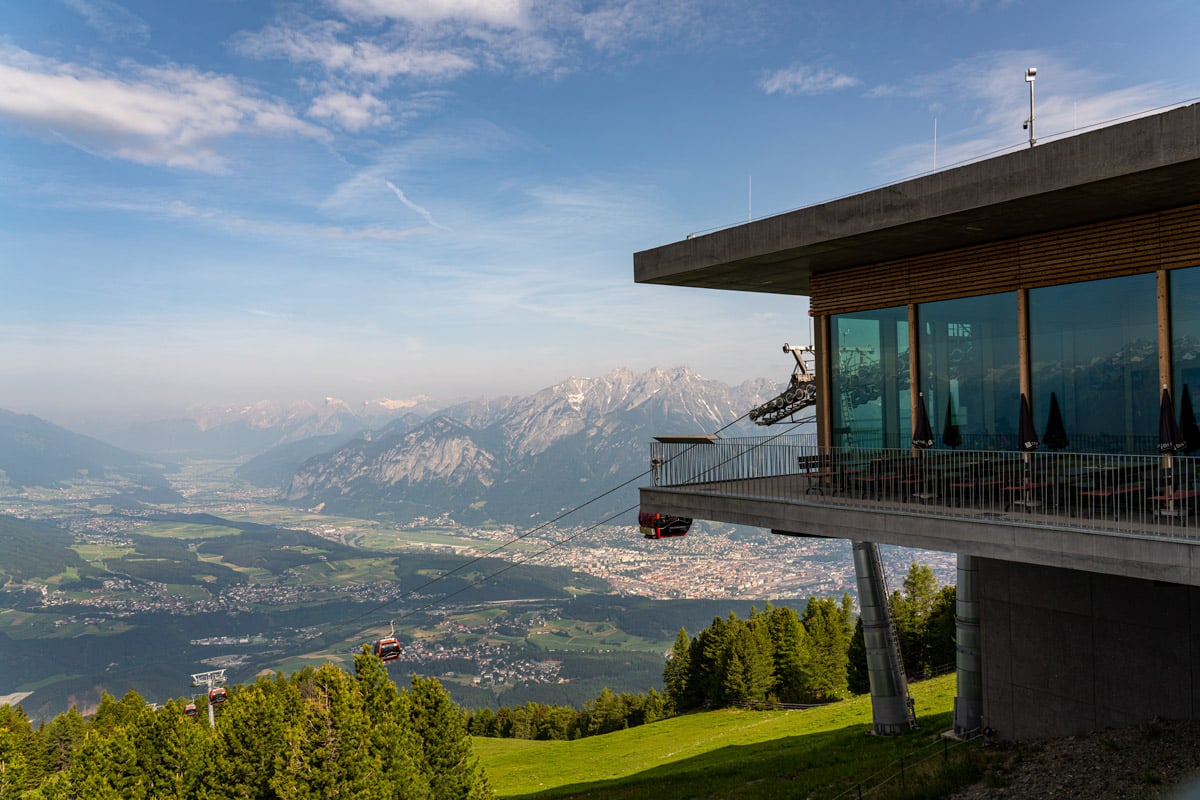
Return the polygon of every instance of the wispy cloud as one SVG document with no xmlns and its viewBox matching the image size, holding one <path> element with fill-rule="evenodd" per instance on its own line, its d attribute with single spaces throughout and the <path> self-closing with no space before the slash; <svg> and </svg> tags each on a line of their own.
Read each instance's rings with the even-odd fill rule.
<svg viewBox="0 0 1200 800">
<path fill-rule="evenodd" d="M 859 78 L 824 67 L 816 67 L 804 65 L 792 65 L 769 74 L 760 81 L 760 88 L 767 94 L 804 95 L 817 95 L 856 87 L 860 82 Z"/>
<path fill-rule="evenodd" d="M 60 137 L 90 152 L 134 162 L 213 171 L 224 168 L 226 161 L 219 148 L 221 142 L 239 134 L 270 135 L 297 135 L 326 140 L 326 132 L 296 117 L 288 107 L 244 87 L 234 78 L 177 66 L 149 67 L 134 64 L 126 65 L 122 74 L 107 73 L 77 64 L 52 61 L 14 47 L 0 49 L 0 118 L 6 118 L 39 135 Z"/>
<path fill-rule="evenodd" d="M 238 236 L 265 237 L 295 242 L 299 239 L 311 241 L 372 241 L 395 242 L 429 233 L 428 226 L 402 228 L 378 224 L 345 225 L 325 224 L 256 216 L 212 206 L 203 206 L 168 196 L 139 191 L 135 193 L 109 189 L 91 192 L 61 187 L 42 186 L 40 194 L 32 197 L 31 202 L 50 208 L 85 209 L 91 211 L 115 212 L 145 219 L 167 220 L 200 226 Z"/>
<path fill-rule="evenodd" d="M 348 131 L 358 132 L 371 127 L 386 125 L 391 121 L 386 104 L 375 97 L 365 92 L 355 96 L 344 92 L 334 91 L 317 97 L 308 111 L 309 116 L 334 122 Z"/>
<path fill-rule="evenodd" d="M 122 6 L 110 0 L 65 0 L 66 5 L 84 17 L 87 23 L 105 39 L 109 41 L 130 41 L 143 44 L 149 40 L 150 27 L 143 19 Z"/>
<path fill-rule="evenodd" d="M 348 25 L 334 20 L 292 20 L 278 22 L 258 32 L 243 32 L 233 38 L 232 43 L 237 51 L 249 57 L 281 57 L 298 64 L 313 63 L 332 73 L 354 78 L 369 79 L 385 83 L 399 75 L 437 81 L 450 79 L 475 68 L 474 62 L 449 47 L 422 47 L 398 45 L 381 39 L 356 37 Z"/>
<path fill-rule="evenodd" d="M 349 16 L 368 20 L 397 19 L 420 24 L 453 20 L 504 28 L 521 27 L 525 22 L 527 2 L 520 0 L 330 0 L 331 5 Z"/>
<path fill-rule="evenodd" d="M 1021 126 L 1029 117 L 1029 89 L 1023 78 L 1026 67 L 1038 66 L 1036 86 L 1036 131 L 1040 142 L 1083 129 L 1149 113 L 1197 94 L 1198 86 L 1156 82 L 1114 87 L 1111 75 L 1079 68 L 1055 56 L 1035 51 L 998 51 L 960 61 L 943 70 L 918 76 L 869 95 L 910 97 L 924 102 L 939 120 L 938 165 L 943 166 L 981 158 L 1022 144 L 1029 134 Z M 888 177 L 901 177 L 926 171 L 932 167 L 932 143 L 910 143 L 894 148 L 878 163 Z"/>
<path fill-rule="evenodd" d="M 579 68 L 589 53 L 610 57 L 616 52 L 647 58 L 639 45 L 690 46 L 709 38 L 733 36 L 744 16 L 753 16 L 744 8 L 734 10 L 716 0 L 601 0 L 586 7 L 557 0 L 328 0 L 327 6 L 341 17 L 318 19 L 293 10 L 281 14 L 274 23 L 256 32 L 242 32 L 231 40 L 236 50 L 249 58 L 283 57 L 295 64 L 316 65 L 326 71 L 326 79 L 342 81 L 343 91 L 365 79 L 381 84 L 400 76 L 428 82 L 446 83 L 478 69 L 556 76 Z"/>
<path fill-rule="evenodd" d="M 432 227 L 448 231 L 449 229 L 434 220 L 431 213 L 426 209 L 410 200 L 395 184 L 390 181 L 384 181 L 387 186 L 405 206 L 419 215 Z"/>
</svg>

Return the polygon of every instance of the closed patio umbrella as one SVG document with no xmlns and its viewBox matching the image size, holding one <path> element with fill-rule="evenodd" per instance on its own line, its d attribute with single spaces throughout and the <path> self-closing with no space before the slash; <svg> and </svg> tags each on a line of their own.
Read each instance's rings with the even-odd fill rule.
<svg viewBox="0 0 1200 800">
<path fill-rule="evenodd" d="M 1050 407 L 1046 426 L 1043 436 L 1043 441 L 1048 448 L 1056 450 L 1065 449 L 1069 443 L 1056 393 L 1052 392 L 1050 398 Z"/>
<path fill-rule="evenodd" d="M 1187 445 L 1175 416 L 1172 402 L 1168 387 L 1164 385 L 1162 391 L 1160 405 L 1159 436 L 1158 450 L 1165 455 L 1170 455 L 1183 450 Z"/>
<path fill-rule="evenodd" d="M 1027 396 L 1021 392 L 1018 428 L 1018 449 L 1022 454 L 1022 477 L 1021 484 L 1023 491 L 1023 499 L 1019 502 L 1027 508 L 1032 508 L 1041 505 L 1041 501 L 1031 494 L 1033 480 L 1032 473 L 1031 455 L 1038 447 L 1039 443 L 1033 421 L 1031 408 Z"/>
<path fill-rule="evenodd" d="M 934 437 L 923 393 L 918 395 L 918 404 L 913 434 L 911 442 L 913 447 L 923 451 L 932 447 L 935 443 Z M 914 496 L 918 499 L 927 500 L 935 498 L 937 493 L 929 487 L 928 465 L 923 454 L 918 467 L 920 471 L 920 487 Z"/>
<path fill-rule="evenodd" d="M 1038 447 L 1038 439 L 1033 421 L 1031 409 L 1028 399 L 1025 394 L 1021 392 L 1018 431 L 1018 449 L 1024 453 L 1034 452 Z"/>
<path fill-rule="evenodd" d="M 944 425 L 942 433 L 942 442 L 946 447 L 956 448 L 962 444 L 962 438 L 960 429 L 954 419 L 953 410 L 953 396 L 947 398 L 948 399 Z"/>
<path fill-rule="evenodd" d="M 1160 403 L 1159 438 L 1158 449 L 1164 456 L 1163 465 L 1166 505 L 1159 513 L 1169 516 L 1178 516 L 1180 512 L 1175 508 L 1175 484 L 1173 468 L 1173 455 L 1183 450 L 1187 445 L 1176 419 L 1168 386 L 1163 385 Z"/>
<path fill-rule="evenodd" d="M 1200 426 L 1197 422 L 1188 386 L 1184 383 L 1182 393 L 1180 423 L 1180 430 L 1186 444 L 1183 451 L 1190 453 L 1200 450 Z"/>
<path fill-rule="evenodd" d="M 922 393 L 919 397 L 917 416 L 911 441 L 913 447 L 924 449 L 934 446 L 935 442 L 925 402 Z"/>
</svg>

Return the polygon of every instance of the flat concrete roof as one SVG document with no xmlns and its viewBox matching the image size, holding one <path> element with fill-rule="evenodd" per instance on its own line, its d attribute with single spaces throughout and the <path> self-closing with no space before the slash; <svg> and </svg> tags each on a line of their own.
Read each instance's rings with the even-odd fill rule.
<svg viewBox="0 0 1200 800">
<path fill-rule="evenodd" d="M 634 282 L 801 295 L 809 295 L 809 278 L 813 274 L 1004 240 L 1030 234 L 1200 203 L 1200 104 L 1193 104 L 854 195 L 687 239 L 634 254 Z"/>
</svg>

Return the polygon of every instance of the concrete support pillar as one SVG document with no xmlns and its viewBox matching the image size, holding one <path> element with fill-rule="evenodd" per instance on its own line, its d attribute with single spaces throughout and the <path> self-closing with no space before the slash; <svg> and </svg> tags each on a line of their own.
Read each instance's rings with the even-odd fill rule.
<svg viewBox="0 0 1200 800">
<path fill-rule="evenodd" d="M 917 726 L 908 694 L 907 681 L 887 600 L 887 591 L 877 545 L 871 542 L 854 541 L 853 552 L 863 628 L 873 712 L 873 733 L 880 735 L 893 735 L 908 732 Z"/>
<path fill-rule="evenodd" d="M 957 560 L 956 617 L 956 652 L 957 682 L 953 722 L 955 734 L 962 736 L 980 729 L 982 714 L 982 672 L 977 567 L 973 556 L 958 554 Z"/>
</svg>

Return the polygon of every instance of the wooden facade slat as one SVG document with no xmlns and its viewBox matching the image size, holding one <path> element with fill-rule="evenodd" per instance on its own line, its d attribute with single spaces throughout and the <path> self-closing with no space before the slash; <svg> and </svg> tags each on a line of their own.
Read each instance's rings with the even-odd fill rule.
<svg viewBox="0 0 1200 800">
<path fill-rule="evenodd" d="M 811 276 L 811 310 L 816 315 L 827 315 L 1113 277 L 1200 265 L 1200 204 L 1175 209 L 998 242 Z"/>
</svg>

